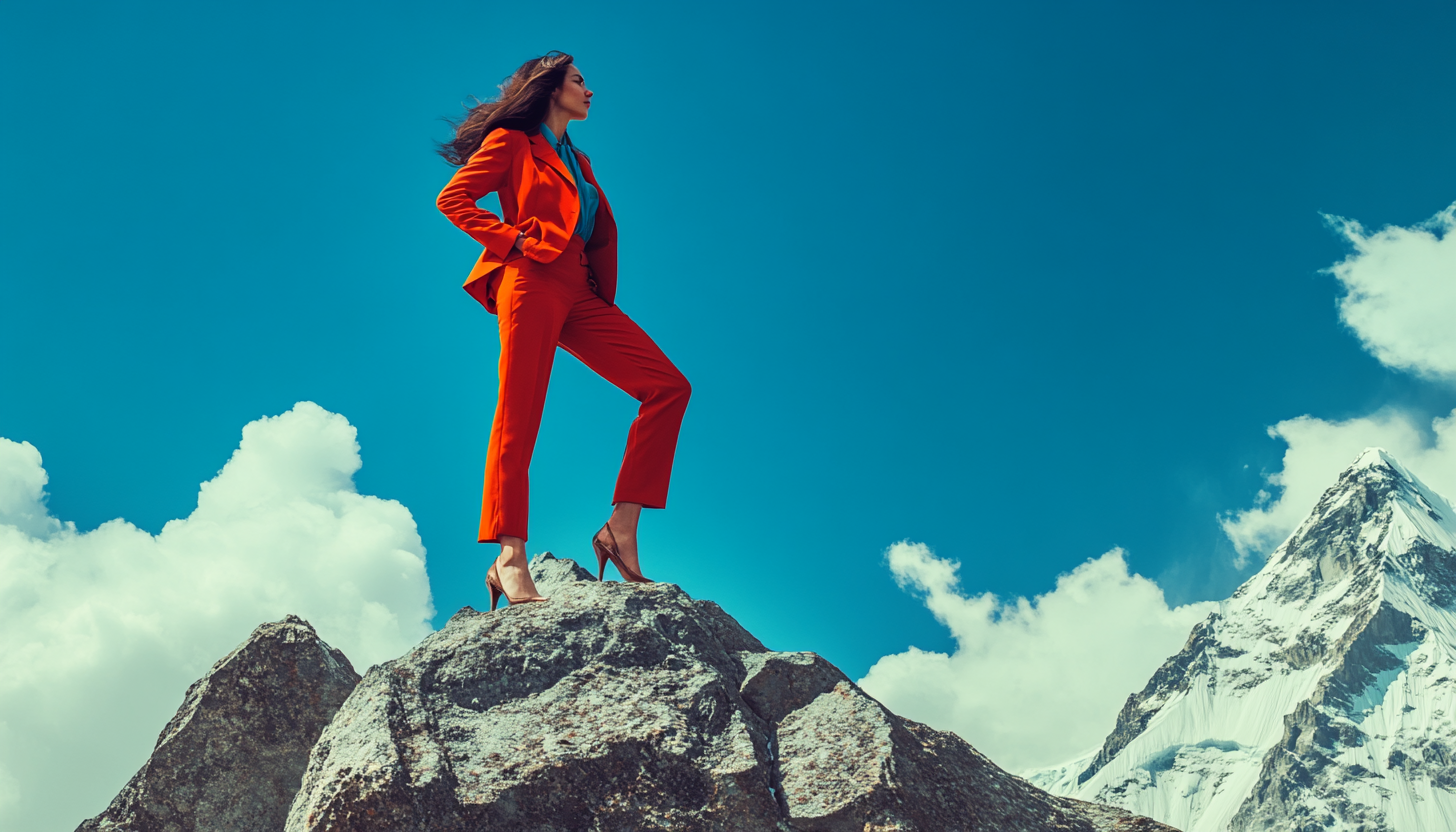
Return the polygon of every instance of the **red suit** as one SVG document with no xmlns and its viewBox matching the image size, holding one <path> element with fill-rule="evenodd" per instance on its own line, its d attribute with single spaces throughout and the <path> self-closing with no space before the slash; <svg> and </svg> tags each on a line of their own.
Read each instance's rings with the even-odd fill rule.
<svg viewBox="0 0 1456 832">
<path fill-rule="evenodd" d="M 599 204 L 589 243 L 574 234 L 581 206 L 573 176 L 544 137 L 498 127 L 455 174 L 436 200 L 441 211 L 486 248 L 465 282 L 465 290 L 498 316 L 501 342 L 499 396 L 488 449 L 479 541 L 495 543 L 502 534 L 527 539 L 529 464 L 538 431 L 556 346 L 561 346 L 592 369 L 642 403 L 632 425 L 612 502 L 635 502 L 649 508 L 664 508 L 680 424 L 691 392 L 687 380 L 638 326 L 615 305 L 617 229 L 607 201 L 584 155 L 577 154 L 584 177 L 598 190 Z M 499 194 L 503 218 L 476 206 L 476 201 L 493 191 Z M 519 232 L 525 233 L 520 252 L 512 248 Z"/>
</svg>

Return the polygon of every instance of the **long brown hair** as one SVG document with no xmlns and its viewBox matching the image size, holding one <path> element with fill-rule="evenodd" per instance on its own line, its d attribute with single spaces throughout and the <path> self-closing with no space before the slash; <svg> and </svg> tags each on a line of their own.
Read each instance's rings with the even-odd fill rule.
<svg viewBox="0 0 1456 832">
<path fill-rule="evenodd" d="M 567 70 L 574 62 L 573 56 L 554 50 L 545 55 L 527 61 L 499 85 L 500 94 L 496 100 L 478 103 L 467 108 L 466 116 L 458 120 L 445 119 L 456 132 L 452 140 L 438 143 L 437 151 L 450 165 L 461 166 L 479 149 L 487 135 L 497 127 L 522 130 L 530 134 L 536 133 L 549 112 L 552 94 L 564 85 Z"/>
</svg>

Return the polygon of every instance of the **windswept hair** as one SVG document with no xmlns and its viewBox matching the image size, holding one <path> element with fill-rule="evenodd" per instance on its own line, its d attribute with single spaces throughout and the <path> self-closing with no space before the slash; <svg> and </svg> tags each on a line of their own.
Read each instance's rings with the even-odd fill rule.
<svg viewBox="0 0 1456 832">
<path fill-rule="evenodd" d="M 468 108 L 465 116 L 458 120 L 445 119 L 456 132 L 452 140 L 438 143 L 437 151 L 450 165 L 461 166 L 478 150 L 489 133 L 499 127 L 522 130 L 529 134 L 536 134 L 549 111 L 552 94 L 565 84 L 567 68 L 575 62 L 573 56 L 554 50 L 543 56 L 526 61 L 508 78 L 499 85 L 500 94 L 495 101 L 480 102 Z"/>
</svg>

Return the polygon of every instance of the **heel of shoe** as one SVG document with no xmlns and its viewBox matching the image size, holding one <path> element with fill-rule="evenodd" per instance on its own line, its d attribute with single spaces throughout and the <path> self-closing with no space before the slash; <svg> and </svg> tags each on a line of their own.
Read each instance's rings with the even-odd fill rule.
<svg viewBox="0 0 1456 832">
<path fill-rule="evenodd" d="M 609 525 L 604 525 L 603 529 L 593 536 L 592 543 L 597 555 L 599 563 L 599 581 L 607 559 L 610 559 L 625 581 L 636 583 L 652 583 L 653 581 L 627 568 L 621 558 L 616 545 L 615 537 L 612 533 Z M 601 531 L 606 531 L 608 536 L 612 538 L 612 545 L 609 546 L 598 539 Z"/>
<path fill-rule="evenodd" d="M 598 561 L 599 570 L 597 579 L 600 583 L 603 579 L 606 564 L 610 557 L 604 546 L 593 536 L 592 543 L 593 549 Z"/>
<path fill-rule="evenodd" d="M 495 579 L 495 568 L 494 565 L 487 571 L 486 582 L 490 597 L 490 610 L 495 612 L 499 599 L 504 592 Z"/>
</svg>

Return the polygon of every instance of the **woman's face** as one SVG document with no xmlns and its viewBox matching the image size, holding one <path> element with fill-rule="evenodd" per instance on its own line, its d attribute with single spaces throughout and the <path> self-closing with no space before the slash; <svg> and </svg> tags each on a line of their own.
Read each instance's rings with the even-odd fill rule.
<svg viewBox="0 0 1456 832">
<path fill-rule="evenodd" d="M 553 94 L 553 102 L 568 113 L 570 119 L 581 120 L 587 118 L 591 98 L 593 94 L 585 85 L 583 77 L 574 64 L 567 67 L 565 80 L 561 88 Z"/>
</svg>

